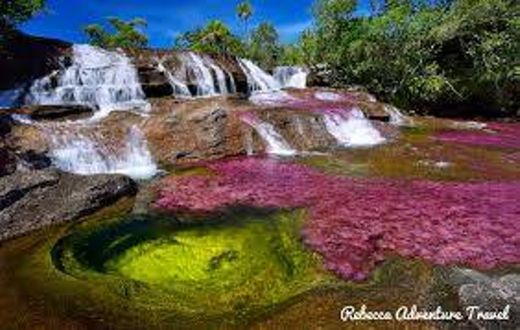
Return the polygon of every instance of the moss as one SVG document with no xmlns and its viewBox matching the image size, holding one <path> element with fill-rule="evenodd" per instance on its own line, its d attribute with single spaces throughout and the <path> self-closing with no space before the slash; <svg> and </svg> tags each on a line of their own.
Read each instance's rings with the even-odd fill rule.
<svg viewBox="0 0 520 330">
<path fill-rule="evenodd" d="M 125 219 L 120 222 L 74 233 L 59 241 L 53 250 L 56 267 L 69 274 L 82 279 L 100 278 L 101 274 L 118 278 L 122 282 L 144 284 L 148 289 L 141 293 L 148 298 L 155 296 L 160 301 L 165 294 L 176 298 L 172 309 L 201 313 L 220 314 L 240 309 L 255 309 L 280 303 L 289 298 L 321 285 L 333 283 L 335 279 L 321 270 L 319 257 L 304 249 L 299 240 L 299 225 L 303 216 L 303 210 L 272 214 L 227 214 L 226 219 L 216 218 L 207 220 L 206 224 L 181 224 L 171 219 Z M 128 290 L 122 289 L 127 296 Z"/>
</svg>

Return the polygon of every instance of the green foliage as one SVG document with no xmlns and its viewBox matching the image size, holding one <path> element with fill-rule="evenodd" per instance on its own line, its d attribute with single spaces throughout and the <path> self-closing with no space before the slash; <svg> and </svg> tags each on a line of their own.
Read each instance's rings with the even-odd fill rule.
<svg viewBox="0 0 520 330">
<path fill-rule="evenodd" d="M 141 48 L 146 46 L 148 42 L 148 38 L 139 28 L 147 26 L 147 22 L 143 19 L 139 18 L 135 18 L 128 21 L 124 21 L 116 17 L 109 17 L 107 19 L 111 27 L 111 31 L 107 31 L 103 26 L 96 24 L 92 24 L 85 27 L 84 31 L 88 39 L 90 44 L 109 49 L 114 48 Z"/>
<path fill-rule="evenodd" d="M 279 65 L 287 65 L 291 66 L 296 65 L 301 65 L 304 57 L 302 53 L 302 48 L 297 45 L 289 44 L 291 45 L 286 45 L 282 46 L 280 58 L 278 62 Z"/>
<path fill-rule="evenodd" d="M 248 55 L 249 58 L 257 63 L 262 67 L 266 69 L 273 68 L 277 63 L 281 55 L 282 50 L 279 41 L 279 36 L 275 27 L 270 23 L 263 22 L 252 32 Z"/>
<path fill-rule="evenodd" d="M 236 13 L 239 19 L 243 22 L 244 26 L 244 35 L 247 36 L 248 34 L 248 22 L 251 17 L 253 14 L 253 8 L 250 2 L 248 1 L 244 1 L 240 3 L 239 3 L 236 8 Z"/>
<path fill-rule="evenodd" d="M 44 8 L 45 4 L 45 0 L 2 0 L 0 3 L 0 28 L 13 27 L 28 20 Z"/>
<path fill-rule="evenodd" d="M 318 0 L 314 7 L 315 27 L 302 35 L 299 45 L 302 61 L 312 66 L 325 65 L 330 72 L 330 77 L 335 85 L 361 84 L 380 96 L 401 106 L 425 106 L 445 104 L 477 104 L 497 109 L 513 109 L 518 106 L 519 74 L 519 5 L 512 0 L 491 0 L 419 1 L 407 0 L 373 1 L 371 17 L 354 16 L 355 2 L 350 0 Z"/>
<path fill-rule="evenodd" d="M 184 50 L 189 50 L 210 53 L 216 53 L 220 54 L 225 53 L 240 56 L 244 54 L 244 47 L 239 38 L 232 34 L 228 26 L 221 21 L 215 20 L 208 23 L 205 27 L 184 33 L 175 40 L 174 48 Z"/>
</svg>

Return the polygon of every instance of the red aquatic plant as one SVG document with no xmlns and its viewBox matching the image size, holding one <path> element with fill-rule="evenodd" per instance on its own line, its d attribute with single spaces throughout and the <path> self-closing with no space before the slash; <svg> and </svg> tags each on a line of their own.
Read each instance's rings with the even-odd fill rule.
<svg viewBox="0 0 520 330">
<path fill-rule="evenodd" d="M 216 175 L 206 176 L 174 177 L 165 180 L 156 206 L 170 211 L 187 210 L 195 212 L 213 212 L 237 205 L 242 205 L 261 208 L 308 208 L 309 218 L 303 233 L 306 243 L 324 257 L 326 267 L 347 279 L 360 280 L 365 279 L 377 264 L 392 254 L 408 257 L 419 257 L 435 264 L 461 264 L 484 269 L 489 269 L 500 265 L 520 262 L 520 182 L 458 183 L 446 182 L 412 181 L 408 182 L 378 179 L 357 179 L 331 176 L 301 165 L 286 163 L 271 159 L 248 158 L 211 163 L 207 166 Z"/>
<path fill-rule="evenodd" d="M 492 146 L 512 148 L 520 148 L 520 124 L 516 123 L 490 123 L 485 130 L 472 130 L 450 131 L 442 132 L 435 135 L 435 139 L 445 142 L 451 142 L 485 146 Z"/>
</svg>

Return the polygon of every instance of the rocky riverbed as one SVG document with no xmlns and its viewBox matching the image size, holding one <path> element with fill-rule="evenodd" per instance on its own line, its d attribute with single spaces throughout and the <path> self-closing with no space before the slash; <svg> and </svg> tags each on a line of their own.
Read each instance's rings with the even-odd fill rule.
<svg viewBox="0 0 520 330">
<path fill-rule="evenodd" d="M 289 88 L 245 59 L 155 50 L 107 52 L 90 46 L 32 40 L 30 47 L 47 50 L 47 58 L 21 74 L 2 78 L 0 95 L 11 104 L 0 115 L 0 322 L 10 328 L 26 329 L 155 328 L 356 328 L 369 326 L 376 329 L 399 328 L 404 323 L 359 321 L 344 324 L 339 317 L 344 304 L 376 310 L 397 311 L 402 305 L 429 311 L 440 309 L 463 313 L 462 321 L 431 320 L 409 321 L 408 329 L 488 328 L 518 328 L 519 312 L 520 211 L 517 201 L 520 190 L 520 125 L 515 122 L 487 122 L 409 116 L 360 89 L 341 90 L 321 87 Z M 489 311 L 509 309 L 507 321 L 471 319 L 467 308 L 475 305 Z M 21 56 L 1 60 L 21 68 L 29 59 Z M 12 46 L 11 52 L 24 45 L 23 40 Z"/>
</svg>

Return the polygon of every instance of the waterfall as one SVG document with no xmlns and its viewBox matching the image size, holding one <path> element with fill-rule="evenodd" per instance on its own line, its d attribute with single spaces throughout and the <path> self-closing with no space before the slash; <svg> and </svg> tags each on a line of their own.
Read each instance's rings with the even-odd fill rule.
<svg viewBox="0 0 520 330">
<path fill-rule="evenodd" d="M 226 76 L 226 75 L 222 69 L 210 61 L 208 64 L 209 66 L 215 73 L 217 80 L 218 93 L 223 95 L 228 94 L 229 94 L 229 91 L 227 87 Z"/>
<path fill-rule="evenodd" d="M 242 121 L 254 128 L 255 130 L 260 136 L 267 146 L 266 152 L 270 154 L 277 155 L 286 156 L 295 155 L 296 151 L 290 147 L 288 143 L 275 129 L 270 123 L 264 122 L 259 119 L 252 114 L 248 113 L 241 116 Z"/>
<path fill-rule="evenodd" d="M 77 133 L 73 134 L 54 134 L 51 136 L 53 147 L 50 156 L 56 166 L 64 171 L 78 174 L 87 175 L 109 173 L 114 173 L 127 175 L 135 179 L 147 179 L 153 177 L 157 172 L 157 166 L 154 162 L 143 135 L 139 129 L 135 126 L 130 128 L 129 133 L 125 142 L 125 147 L 121 154 L 118 155 L 109 148 L 93 139 Z"/>
<path fill-rule="evenodd" d="M 404 125 L 407 121 L 407 117 L 401 113 L 401 111 L 395 107 L 390 105 L 386 105 L 384 109 L 389 114 L 390 118 L 390 123 L 394 125 Z"/>
<path fill-rule="evenodd" d="M 282 88 L 295 88 L 302 89 L 306 88 L 308 71 L 305 68 L 296 66 L 281 66 L 275 68 L 273 76 L 278 82 Z"/>
<path fill-rule="evenodd" d="M 197 87 L 196 96 L 200 97 L 220 95 L 224 95 L 232 93 L 236 93 L 236 85 L 232 75 L 227 72 L 219 66 L 208 56 L 190 52 L 179 54 L 179 58 L 183 64 L 186 73 L 184 79 L 178 79 L 172 74 L 167 71 L 164 66 L 157 68 L 161 71 L 166 73 L 175 90 L 182 86 L 182 96 L 186 96 L 190 92 L 187 86 L 191 79 L 191 83 Z M 181 81 L 186 80 L 186 83 Z"/>
<path fill-rule="evenodd" d="M 191 94 L 187 86 L 182 81 L 178 79 L 168 70 L 166 68 L 163 63 L 163 60 L 157 59 L 156 58 L 157 64 L 157 70 L 165 75 L 173 90 L 173 95 L 184 98 L 190 98 Z"/>
<path fill-rule="evenodd" d="M 201 56 L 192 52 L 187 52 L 189 53 L 182 54 L 182 59 L 188 70 L 193 76 L 196 82 L 197 91 L 196 96 L 211 96 L 216 94 L 214 81 L 211 72 L 204 62 Z"/>
<path fill-rule="evenodd" d="M 60 105 L 77 104 L 86 105 L 98 110 L 97 117 L 103 117 L 113 110 L 119 110 L 138 109 L 145 112 L 149 111 L 149 104 L 145 101 L 143 92 L 138 79 L 137 71 L 128 57 L 120 52 L 107 51 L 90 45 L 72 45 L 72 61 L 71 65 L 43 78 L 33 82 L 26 100 L 28 104 Z"/>
<path fill-rule="evenodd" d="M 248 83 L 250 92 L 261 91 L 277 90 L 281 88 L 280 84 L 270 75 L 268 74 L 252 62 L 246 59 L 239 59 L 239 64 L 241 68 L 245 74 L 247 78 Z"/>
<path fill-rule="evenodd" d="M 350 113 L 346 114 L 335 113 L 331 112 L 324 115 L 324 119 L 327 130 L 342 146 L 351 147 L 372 146 L 382 143 L 386 140 L 364 115 L 362 111 L 356 108 L 353 108 Z"/>
<path fill-rule="evenodd" d="M 230 84 L 230 93 L 235 94 L 233 93 L 237 93 L 237 89 L 235 81 L 233 76 L 230 72 L 226 71 L 225 72 L 228 77 Z"/>
</svg>

